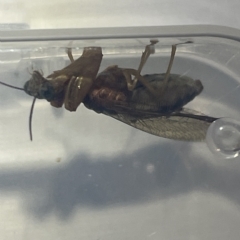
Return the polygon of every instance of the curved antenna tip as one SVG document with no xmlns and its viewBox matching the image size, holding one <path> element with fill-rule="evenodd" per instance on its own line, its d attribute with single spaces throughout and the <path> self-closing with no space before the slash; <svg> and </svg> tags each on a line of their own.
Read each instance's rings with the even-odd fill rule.
<svg viewBox="0 0 240 240">
<path fill-rule="evenodd" d="M 32 103 L 30 111 L 29 120 L 29 128 L 30 140 L 33 141 L 32 130 L 32 119 L 34 106 L 36 101 L 36 97 L 34 97 Z"/>
</svg>

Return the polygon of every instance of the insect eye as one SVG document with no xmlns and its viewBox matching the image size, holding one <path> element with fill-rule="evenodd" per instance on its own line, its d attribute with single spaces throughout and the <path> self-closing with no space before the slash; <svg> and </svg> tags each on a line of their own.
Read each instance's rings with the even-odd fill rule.
<svg viewBox="0 0 240 240">
<path fill-rule="evenodd" d="M 31 96 L 35 96 L 35 94 L 36 90 L 35 92 L 32 84 L 30 80 L 28 81 L 24 84 L 24 91 Z"/>
<path fill-rule="evenodd" d="M 50 82 L 45 82 L 41 87 L 39 92 L 39 96 L 40 95 L 42 99 L 46 99 L 48 101 L 52 101 L 54 98 L 54 94 L 55 92 L 53 87 Z"/>
</svg>

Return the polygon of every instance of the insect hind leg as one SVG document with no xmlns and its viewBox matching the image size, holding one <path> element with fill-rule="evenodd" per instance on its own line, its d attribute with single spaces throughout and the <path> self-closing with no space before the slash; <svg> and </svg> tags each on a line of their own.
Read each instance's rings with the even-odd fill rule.
<svg viewBox="0 0 240 240">
<path fill-rule="evenodd" d="M 165 74 L 165 77 L 163 81 L 163 87 L 160 94 L 163 94 L 165 89 L 166 89 L 168 82 L 170 74 L 174 60 L 177 47 L 179 45 L 191 43 L 194 43 L 191 41 L 187 41 L 183 43 L 180 43 L 172 45 L 172 49 L 170 58 L 167 70 Z"/>
</svg>

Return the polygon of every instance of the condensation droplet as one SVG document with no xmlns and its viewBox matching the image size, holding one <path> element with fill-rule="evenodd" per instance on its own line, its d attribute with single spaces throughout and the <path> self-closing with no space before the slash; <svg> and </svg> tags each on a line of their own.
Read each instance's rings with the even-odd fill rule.
<svg viewBox="0 0 240 240">
<path fill-rule="evenodd" d="M 231 158 L 235 158 L 239 156 L 240 150 L 240 123 L 236 120 L 229 118 L 221 118 L 212 123 L 209 128 L 207 133 L 206 140 L 209 148 L 215 155 L 219 155 L 227 159 Z"/>
</svg>

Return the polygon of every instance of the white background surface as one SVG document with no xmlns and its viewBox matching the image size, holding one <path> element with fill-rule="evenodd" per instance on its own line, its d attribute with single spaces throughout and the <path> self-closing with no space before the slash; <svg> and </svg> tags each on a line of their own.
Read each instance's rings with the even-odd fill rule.
<svg viewBox="0 0 240 240">
<path fill-rule="evenodd" d="M 29 98 L 11 90 L 2 90 L 1 108 L 0 165 L 0 227 L 1 239 L 35 239 L 76 239 L 93 240 L 138 239 L 223 240 L 238 240 L 240 235 L 240 195 L 239 191 L 240 177 L 239 159 L 227 161 L 223 159 L 214 158 L 204 143 L 183 143 L 162 139 L 140 132 L 104 116 L 100 116 L 82 108 L 76 115 L 60 110 L 54 110 L 46 103 L 39 102 L 34 113 L 34 143 L 29 142 L 26 124 L 30 102 Z M 133 26 L 195 24 L 216 24 L 240 28 L 240 0 L 219 1 L 169 1 L 118 1 L 55 1 L 27 1 L 0 0 L 0 18 L 2 23 L 26 23 L 32 28 L 55 28 Z M 15 66 L 6 70 L 5 59 L 1 59 L 1 78 L 10 76 L 14 81 Z M 15 75 L 17 79 L 22 78 Z"/>
</svg>

